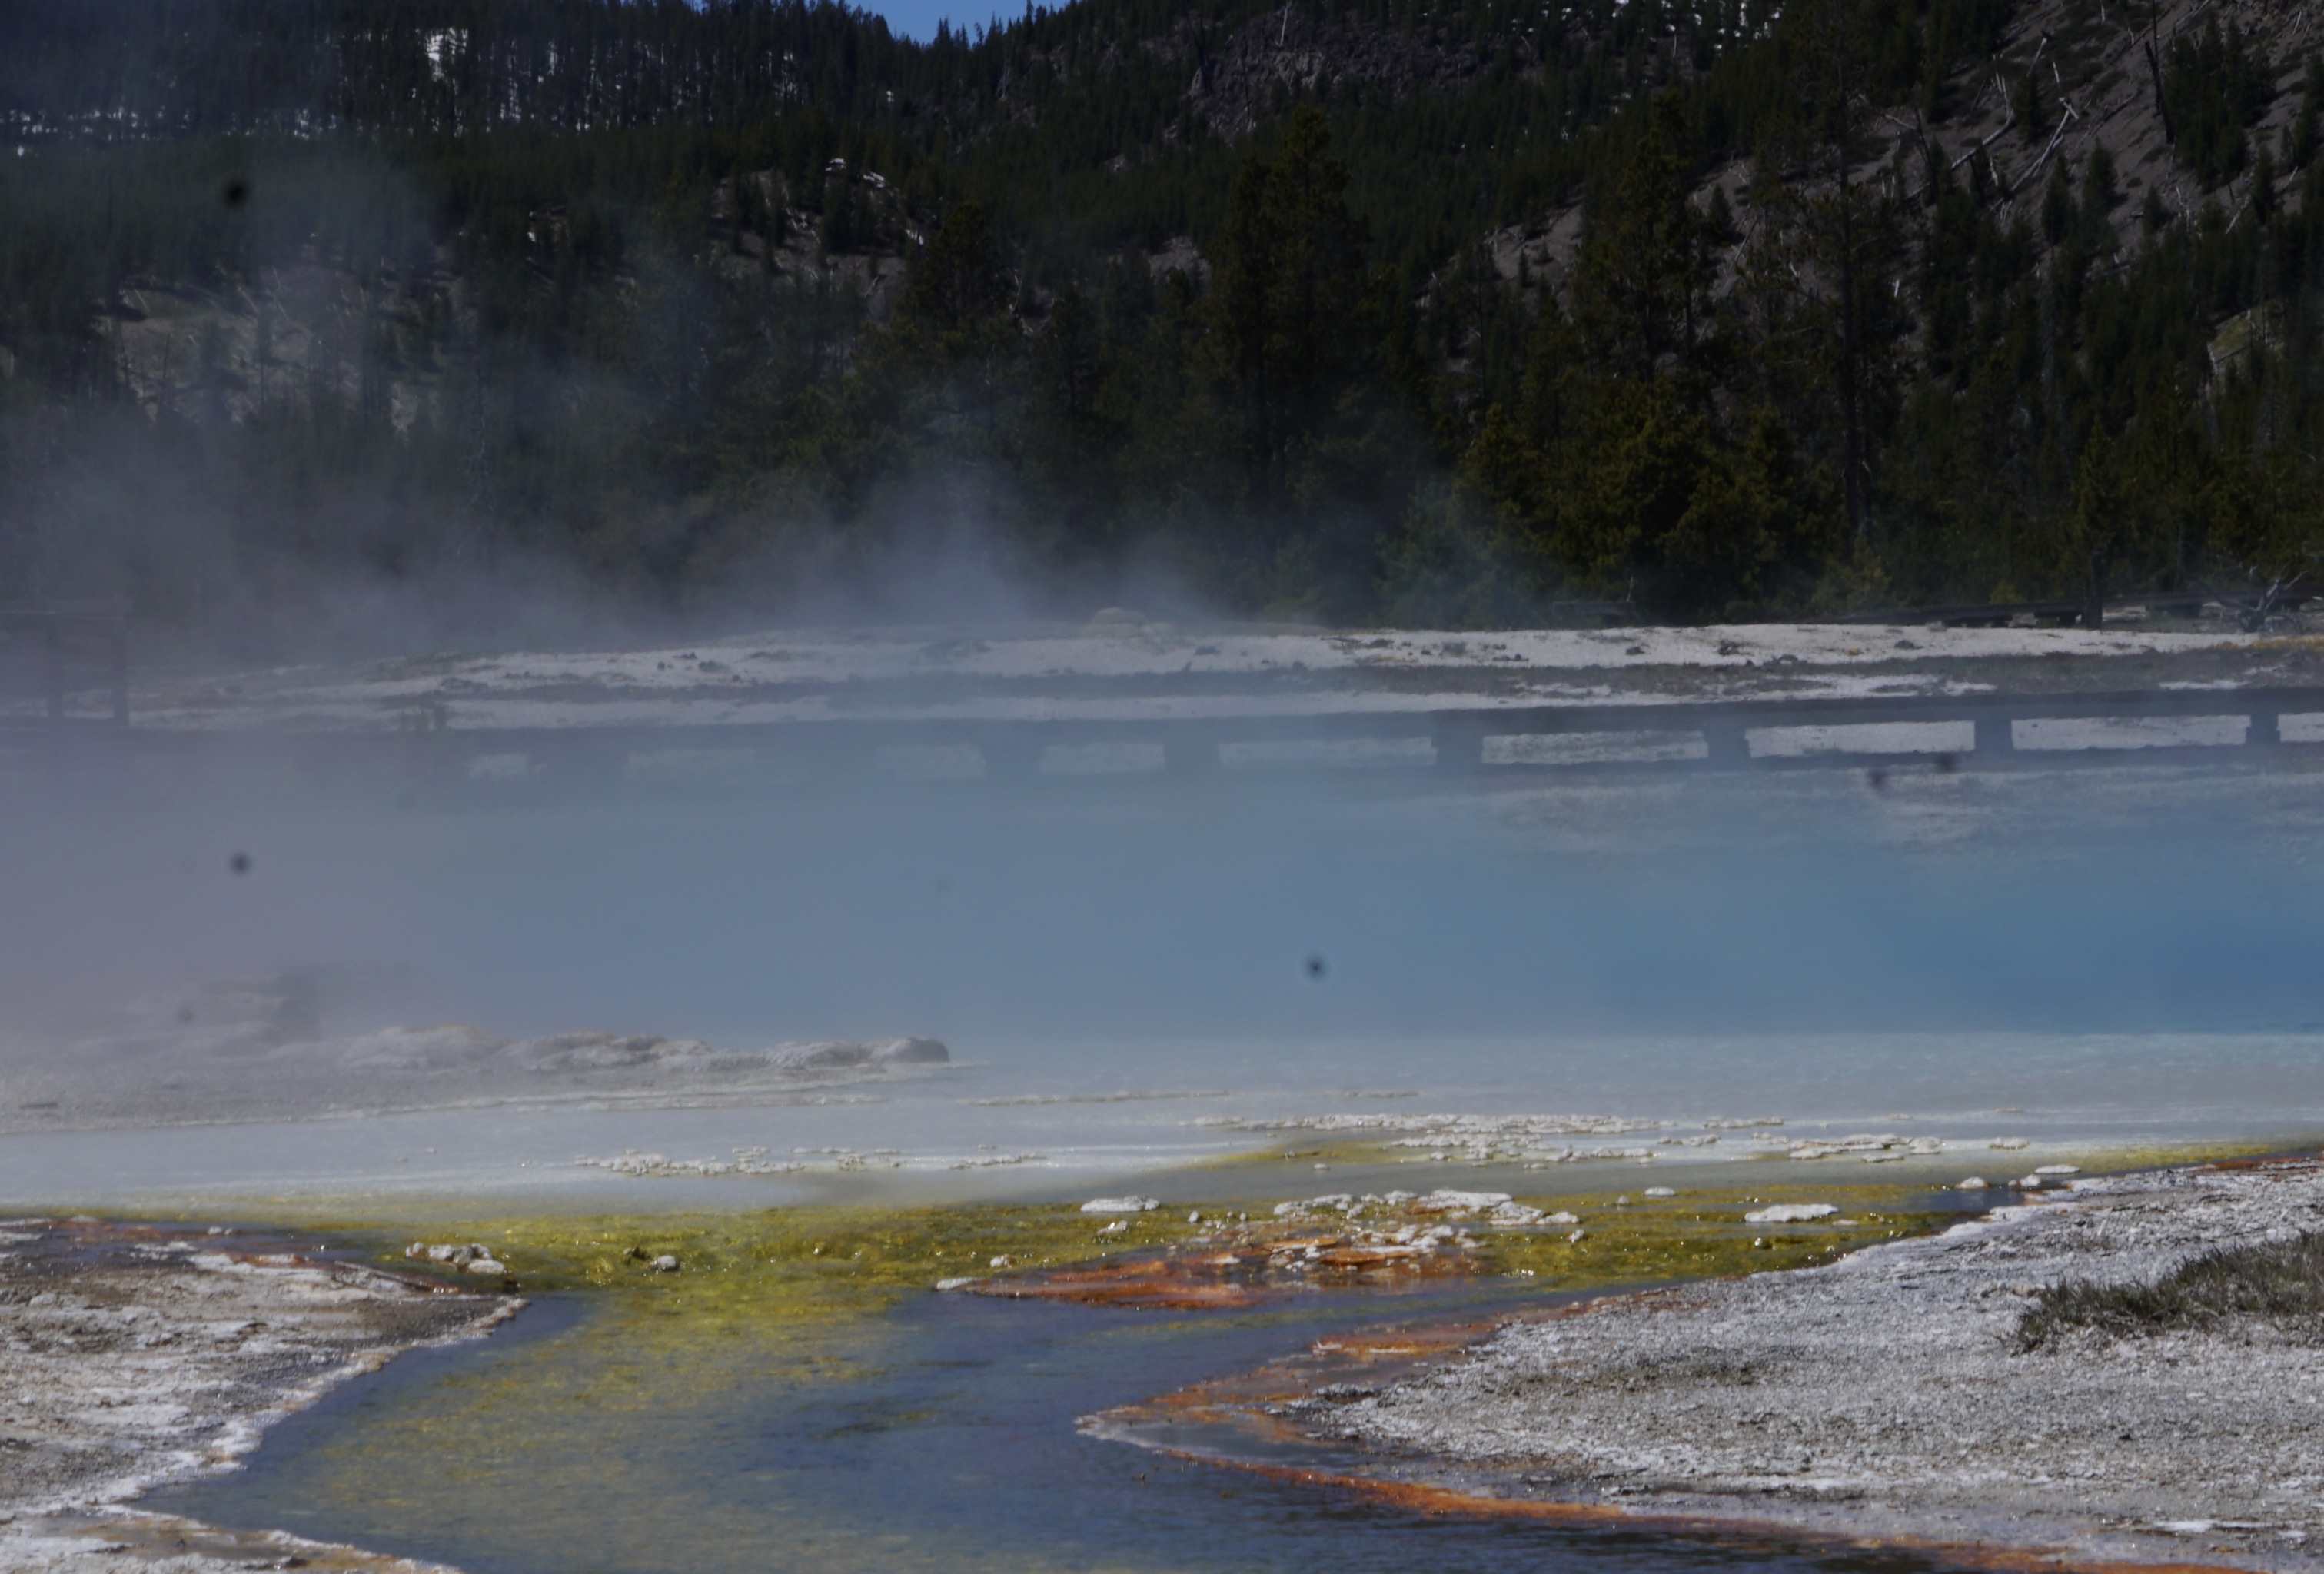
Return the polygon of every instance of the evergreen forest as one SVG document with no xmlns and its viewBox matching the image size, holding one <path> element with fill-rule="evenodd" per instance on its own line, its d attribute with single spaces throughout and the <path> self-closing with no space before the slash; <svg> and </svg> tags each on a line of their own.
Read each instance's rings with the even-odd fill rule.
<svg viewBox="0 0 2324 1574">
<path fill-rule="evenodd" d="M 1525 624 L 1576 600 L 1618 599 L 1650 619 L 1738 620 L 1959 601 L 2116 597 L 2304 575 L 2324 548 L 2324 73 L 2296 9 L 2260 0 L 2161 5 L 2107 0 L 1074 0 L 910 40 L 829 0 L 85 0 L 0 10 L 0 603 L 120 596 L 153 621 L 233 629 L 238 649 L 289 650 L 337 588 L 549 579 L 650 611 L 882 605 L 880 587 L 966 549 L 1065 611 L 1148 575 L 1236 616 L 1449 626 Z"/>
</svg>

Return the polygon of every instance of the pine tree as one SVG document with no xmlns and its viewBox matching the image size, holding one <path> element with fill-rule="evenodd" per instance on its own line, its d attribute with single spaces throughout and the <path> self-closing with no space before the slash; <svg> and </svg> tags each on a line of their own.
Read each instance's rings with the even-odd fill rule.
<svg viewBox="0 0 2324 1574">
<path fill-rule="evenodd" d="M 2062 243 L 2071 228 L 2075 212 L 2070 180 L 2062 161 L 2053 160 L 2045 187 L 2041 213 L 2043 232 L 2046 241 L 2053 246 Z"/>
<path fill-rule="evenodd" d="M 2046 116 L 2039 72 L 2037 68 L 2026 70 L 2020 78 L 2013 101 L 2013 108 L 2020 138 L 2027 144 L 2038 145 L 2047 139 Z"/>
<path fill-rule="evenodd" d="M 1644 134 L 1611 179 L 1594 189 L 1585 208 L 1585 227 L 1572 274 L 1572 317 L 1589 354 L 1599 364 L 1626 377 L 1646 378 L 1666 368 L 1698 380 L 1716 356 L 1719 322 L 1711 294 L 1718 263 L 1711 224 L 1692 205 L 1677 100 L 1665 95 L 1653 106 Z"/>
</svg>

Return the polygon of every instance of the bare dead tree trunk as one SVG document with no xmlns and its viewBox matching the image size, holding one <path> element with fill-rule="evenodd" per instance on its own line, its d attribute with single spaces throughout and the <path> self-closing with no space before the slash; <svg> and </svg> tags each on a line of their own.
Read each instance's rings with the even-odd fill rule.
<svg viewBox="0 0 2324 1574">
<path fill-rule="evenodd" d="M 2152 32 L 2143 42 L 2145 58 L 2149 65 L 2156 107 L 2167 145 L 2175 145 L 2175 135 L 2169 115 L 2158 53 Z"/>
<path fill-rule="evenodd" d="M 1860 392 L 1861 376 L 1855 227 L 1849 170 L 1849 145 L 1853 125 L 1845 11 L 1840 12 L 1832 42 L 1838 118 L 1833 146 L 1838 223 L 1843 492 L 1849 533 L 1861 543 L 1868 533 L 1868 507 Z"/>
</svg>

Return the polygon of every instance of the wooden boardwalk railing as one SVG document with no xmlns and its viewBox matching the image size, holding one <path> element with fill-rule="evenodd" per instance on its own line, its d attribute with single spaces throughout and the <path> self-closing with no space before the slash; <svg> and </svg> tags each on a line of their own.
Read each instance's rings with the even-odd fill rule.
<svg viewBox="0 0 2324 1574">
<path fill-rule="evenodd" d="M 161 794 L 223 775 L 290 790 L 389 793 L 401 799 L 578 796 L 682 788 L 693 782 L 753 797 L 809 783 L 842 792 L 897 774 L 895 751 L 946 755 L 944 777 L 983 777 L 1004 788 L 1252 775 L 1305 765 L 1352 773 L 1350 755 L 1362 754 L 1416 780 L 1514 781 L 1606 772 L 1794 770 L 1840 766 L 1978 770 L 2089 765 L 2131 761 L 2260 764 L 2304 759 L 2324 765 L 2324 687 L 1318 711 L 1294 715 L 1002 720 L 955 718 L 559 727 L 447 726 L 421 731 L 178 730 L 145 726 L 19 729 L 17 761 L 37 773 L 39 760 L 68 763 L 80 785 L 138 777 Z M 1950 729 L 1900 736 L 1898 727 Z"/>
<path fill-rule="evenodd" d="M 124 607 L 114 603 L 76 603 L 33 608 L 0 608 L 0 692 L 37 692 L 42 702 L 42 721 L 53 727 L 89 718 L 71 713 L 71 697 L 93 690 L 103 693 L 107 708 L 96 720 L 124 726 L 129 720 L 127 624 Z"/>
<path fill-rule="evenodd" d="M 1675 763 L 1743 767 L 1771 758 L 1751 747 L 1751 735 L 1770 731 L 1955 724 L 1969 728 L 1969 748 L 1905 751 L 1830 738 L 1815 757 L 1837 759 L 1947 752 L 1992 764 L 2019 752 L 2018 724 L 2032 722 L 2245 719 L 2247 745 L 2281 745 L 2285 716 L 2317 716 L 2319 742 L 2324 742 L 2324 689 L 2271 689 L 2005 694 L 1317 711 L 1305 714 L 1085 719 L 922 718 L 623 727 L 601 728 L 448 727 L 411 739 L 467 755 L 521 755 L 548 764 L 565 755 L 610 755 L 751 749 L 845 760 L 899 747 L 972 747 L 992 773 L 1036 772 L 1053 747 L 1159 745 L 1167 770 L 1198 773 L 1220 767 L 1224 748 L 1251 745 L 1426 741 L 1438 768 L 1487 770 L 1488 740 L 1609 735 L 1694 735 L 1702 741 L 1702 757 Z"/>
</svg>

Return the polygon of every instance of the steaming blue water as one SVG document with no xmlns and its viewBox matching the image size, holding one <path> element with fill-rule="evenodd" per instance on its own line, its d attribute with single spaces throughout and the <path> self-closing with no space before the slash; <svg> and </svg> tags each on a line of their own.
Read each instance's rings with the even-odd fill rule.
<svg viewBox="0 0 2324 1574">
<path fill-rule="evenodd" d="M 1669 1033 L 2295 1030 L 2324 1023 L 2324 975 L 2312 966 L 2324 893 L 2274 829 L 2179 811 L 2105 832 L 2016 829 L 1937 852 L 1892 847 L 1865 804 L 1840 801 L 1775 826 L 1640 792 L 1617 829 L 1684 841 L 1617 856 L 1554 852 L 1478 810 L 1357 809 L 1316 800 L 1191 801 L 1175 812 L 1044 811 L 1038 804 L 719 811 L 674 808 L 356 819 L 219 806 L 204 814 L 0 822 L 0 861 L 12 880 L 0 916 L 0 979 L 16 1020 L 70 1016 L 175 980 L 251 977 L 308 961 L 406 968 L 410 987 L 368 1007 L 374 1020 L 475 1022 L 509 1035 L 591 1028 L 755 1042 L 930 1032 L 1022 1069 L 1038 1050 L 1056 1074 L 1144 1081 L 1167 1064 L 1127 1054 L 1174 1040 L 1263 1045 L 1319 1070 L 1356 1076 L 1437 1042 Z"/>
<path fill-rule="evenodd" d="M 330 1004 L 328 1031 L 462 1020 L 509 1037 L 587 1028 L 696 1037 L 739 1047 L 795 1038 L 936 1034 L 968 1065 L 870 1105 L 755 1112 L 499 1111 L 136 1140 L 0 1138 L 0 1199 L 94 1201 L 152 1191 L 599 1188 L 568 1162 L 633 1146 L 714 1159 L 738 1146 L 896 1146 L 929 1169 L 986 1151 L 1041 1150 L 1064 1174 L 1099 1175 L 1194 1158 L 1238 1139 L 1189 1120 L 1403 1108 L 1925 1124 L 1911 1134 L 2074 1140 L 2295 1134 L 2322 1123 L 2324 890 L 2272 825 L 2183 808 L 2098 833 L 2053 821 L 1935 852 L 1890 846 L 1877 794 L 1828 795 L 1805 819 L 1620 789 L 1598 814 L 1642 835 L 1677 815 L 1684 836 L 1618 856 L 1556 853 L 1475 803 L 1359 805 L 1304 790 L 1066 810 L 1008 802 L 622 809 L 356 818 L 219 802 L 198 812 L 0 820 L 10 891 L 0 910 L 0 1101 L 18 1067 L 58 1060 L 121 1002 L 307 962 L 349 964 L 401 980 L 374 997 Z M 1130 1090 L 1223 1091 L 1222 1099 L 1002 1109 L 966 1100 Z M 154 1118 L 214 1118 L 167 1093 L 172 1054 L 150 1056 Z M 1348 1088 L 1412 1090 L 1401 1105 L 1345 1102 Z M 107 1073 L 142 1089 L 144 1064 Z"/>
<path fill-rule="evenodd" d="M 937 1033 L 967 1064 L 863 1104 L 808 1108 L 472 1110 L 344 1121 L 0 1137 L 0 1203 L 82 1203 L 258 1196 L 562 1199 L 590 1207 L 752 1205 L 840 1195 L 1065 1197 L 1266 1137 L 1189 1121 L 1401 1110 L 1784 1117 L 1794 1136 L 1875 1127 L 1971 1144 L 1929 1165 L 1990 1171 L 1993 1137 L 2025 1136 L 2034 1156 L 2107 1143 L 2300 1136 L 2324 1128 L 2323 891 L 2267 829 L 2175 816 L 2106 838 L 2040 836 L 1925 855 L 1884 844 L 1871 795 L 1777 829 L 1742 813 L 1637 856 L 1562 856 L 1478 815 L 1359 810 L 1305 796 L 1131 812 L 827 807 L 746 814 L 673 809 L 349 819 L 240 809 L 89 824 L 0 823 L 12 892 L 0 912 L 0 984 L 19 1016 L 46 1025 L 163 980 L 249 976 L 303 961 L 408 964 L 415 983 L 374 1021 L 473 1021 L 507 1035 L 599 1027 L 752 1043 L 784 1038 Z M 449 1558 L 476 1570 L 1021 1567 L 1469 1569 L 1915 1566 L 1406 1517 L 1330 1496 L 1180 1469 L 1074 1433 L 1075 1416 L 1281 1354 L 1331 1321 L 1379 1315 L 1353 1299 L 1296 1318 L 1207 1319 L 946 1301 L 918 1302 L 867 1334 L 857 1376 L 798 1389 L 780 1375 L 647 1412 L 585 1409 L 540 1447 L 400 1424 L 527 1360 L 529 1337 L 408 1361 L 276 1434 L 249 1469 L 180 1498 L 195 1514 Z M 629 1146 L 715 1159 L 739 1146 L 898 1148 L 905 1169 L 745 1181 L 632 1181 L 570 1165 Z M 1236 1180 L 1291 1196 L 1371 1181 L 1298 1165 Z M 971 1099 L 1215 1089 L 1202 1099 L 994 1106 Z M 1611 818 L 1641 835 L 1686 805 L 1642 792 Z M 1040 1168 L 949 1170 L 982 1150 L 1044 1152 Z M 1526 1190 L 1526 1177 L 1452 1166 L 1409 1173 Z M 1349 1100 L 1348 1088 L 1412 1089 L 1410 1101 Z M 1603 1185 L 1582 1170 L 1536 1184 Z"/>
</svg>

